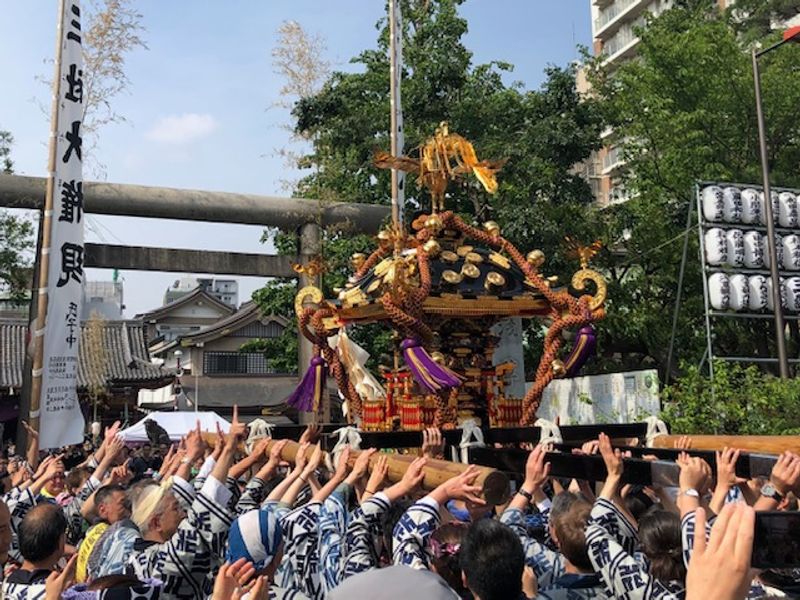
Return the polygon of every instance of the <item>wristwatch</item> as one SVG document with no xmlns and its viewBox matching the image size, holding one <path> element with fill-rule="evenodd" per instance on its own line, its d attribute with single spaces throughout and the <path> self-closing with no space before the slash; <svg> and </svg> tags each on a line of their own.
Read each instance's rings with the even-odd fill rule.
<svg viewBox="0 0 800 600">
<path fill-rule="evenodd" d="M 693 488 L 689 488 L 685 490 L 681 490 L 680 495 L 683 495 L 699 499 L 700 495 L 698 491 Z"/>
<path fill-rule="evenodd" d="M 520 496 L 521 495 L 526 498 L 529 503 L 533 502 L 534 499 L 532 494 L 521 487 L 517 492 Z"/>
<path fill-rule="evenodd" d="M 180 460 L 181 465 L 182 464 L 189 464 L 192 462 L 190 458 L 186 457 L 185 457 Z"/>
<path fill-rule="evenodd" d="M 775 487 L 772 483 L 767 483 L 762 486 L 761 491 L 761 495 L 765 497 L 773 499 L 777 502 L 781 502 L 784 498 L 784 497 Z"/>
</svg>

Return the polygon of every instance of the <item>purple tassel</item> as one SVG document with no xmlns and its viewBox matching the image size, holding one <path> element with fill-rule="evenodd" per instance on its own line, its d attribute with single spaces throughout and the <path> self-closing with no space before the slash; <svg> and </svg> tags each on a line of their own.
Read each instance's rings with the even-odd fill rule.
<svg viewBox="0 0 800 600">
<path fill-rule="evenodd" d="M 593 325 L 586 325 L 579 330 L 574 343 L 572 351 L 564 363 L 567 377 L 574 377 L 588 360 L 595 353 L 596 347 L 596 334 Z"/>
<path fill-rule="evenodd" d="M 285 400 L 286 404 L 294 407 L 303 412 L 307 412 L 316 411 L 320 404 L 326 380 L 326 367 L 324 359 L 319 356 L 315 356 L 310 360 L 310 365 L 295 391 Z"/>
<path fill-rule="evenodd" d="M 422 346 L 420 340 L 415 338 L 405 338 L 401 344 L 403 354 L 405 362 L 418 384 L 432 393 L 459 386 L 463 380 L 459 375 L 447 368 L 436 363 Z"/>
</svg>

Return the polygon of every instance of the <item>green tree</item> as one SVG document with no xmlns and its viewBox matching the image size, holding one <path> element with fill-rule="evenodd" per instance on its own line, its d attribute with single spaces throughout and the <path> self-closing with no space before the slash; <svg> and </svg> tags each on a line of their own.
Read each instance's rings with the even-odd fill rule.
<svg viewBox="0 0 800 600">
<path fill-rule="evenodd" d="M 34 227 L 30 220 L 23 217 L 19 217 L 3 209 L 0 213 L 0 291 L 7 292 L 12 300 L 18 302 L 24 301 L 27 291 L 30 287 L 31 261 L 31 252 L 34 247 L 33 237 L 34 233 Z M 11 158 L 11 148 L 13 144 L 13 135 L 7 131 L 0 131 L 0 170 L 4 173 L 9 174 L 13 173 L 13 162 Z"/>
<path fill-rule="evenodd" d="M 746 40 L 738 35 L 728 16 L 708 7 L 707 3 L 690 3 L 697 6 L 678 6 L 650 20 L 641 32 L 637 59 L 620 66 L 612 75 L 603 71 L 600 59 L 595 62 L 592 80 L 614 131 L 614 141 L 622 144 L 626 166 L 625 183 L 636 198 L 604 212 L 597 225 L 605 240 L 618 240 L 616 251 L 604 254 L 600 259 L 610 275 L 608 317 L 603 326 L 602 348 L 608 359 L 630 366 L 665 366 L 678 279 L 687 209 L 694 200 L 694 182 L 700 180 L 760 182 L 760 168 L 752 73 Z M 795 115 L 800 96 L 800 74 L 795 67 L 800 57 L 800 50 L 792 46 L 763 58 L 763 87 L 773 183 L 790 187 L 800 184 L 800 126 Z M 705 347 L 701 274 L 699 266 L 696 229 L 692 228 L 682 308 L 677 331 L 676 353 L 690 362 L 699 363 Z M 718 321 L 715 350 L 718 354 L 775 355 L 769 344 L 771 323 Z M 798 331 L 794 323 L 792 349 L 796 354 Z"/>
<path fill-rule="evenodd" d="M 583 239 L 591 230 L 577 217 L 591 211 L 592 191 L 573 167 L 598 147 L 602 123 L 595 100 L 580 97 L 575 88 L 574 69 L 550 67 L 541 90 L 526 90 L 521 83 L 504 83 L 514 68 L 508 63 L 473 64 L 471 52 L 462 43 L 469 26 L 457 11 L 463 0 L 430 0 L 425 2 L 403 1 L 404 66 L 402 88 L 406 146 L 406 153 L 427 140 L 441 121 L 473 142 L 480 158 L 509 158 L 500 175 L 500 192 L 489 198 L 474 179 L 463 182 L 448 201 L 449 207 L 480 223 L 493 217 L 503 225 L 503 233 L 523 249 L 544 248 L 548 254 L 547 273 L 566 275 L 576 269 L 562 257 L 561 242 L 567 232 Z M 379 34 L 377 48 L 364 51 L 350 62 L 358 66 L 355 72 L 333 72 L 318 93 L 300 99 L 293 110 L 297 132 L 312 142 L 312 149 L 300 163 L 309 173 L 298 183 L 295 195 L 326 200 L 388 204 L 390 197 L 390 172 L 376 169 L 372 163 L 375 149 L 389 150 L 389 97 L 388 24 L 385 18 L 378 23 Z M 326 232 L 323 249 L 330 270 L 323 276 L 327 296 L 344 283 L 350 254 L 373 250 L 374 244 L 368 237 Z M 388 330 L 362 328 L 353 336 L 377 357 L 390 349 Z M 410 215 L 416 207 L 430 210 L 428 195 L 411 177 L 407 181 L 406 194 Z M 533 338 L 541 334 L 535 324 L 529 333 Z"/>
</svg>

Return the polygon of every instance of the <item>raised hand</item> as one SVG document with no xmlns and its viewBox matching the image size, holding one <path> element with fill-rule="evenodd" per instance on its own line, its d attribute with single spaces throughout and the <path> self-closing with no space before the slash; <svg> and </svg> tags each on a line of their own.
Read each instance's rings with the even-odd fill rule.
<svg viewBox="0 0 800 600">
<path fill-rule="evenodd" d="M 464 472 L 448 480 L 436 488 L 429 496 L 435 500 L 442 506 L 448 501 L 453 499 L 460 500 L 479 506 L 485 505 L 485 501 L 481 497 L 482 489 L 480 485 L 475 485 L 475 481 L 480 473 L 479 467 L 475 465 L 470 465 Z"/>
<path fill-rule="evenodd" d="M 226 562 L 221 566 L 215 581 L 212 596 L 212 600 L 231 600 L 237 592 L 241 593 L 243 588 L 251 577 L 255 574 L 255 569 L 252 563 L 248 562 L 246 558 L 242 558 L 231 564 Z"/>
<path fill-rule="evenodd" d="M 688 436 L 684 435 L 674 441 L 673 446 L 676 449 L 683 450 L 687 450 L 691 449 L 692 445 L 692 438 Z"/>
<path fill-rule="evenodd" d="M 288 440 L 284 439 L 285 440 L 280 440 L 273 443 L 269 451 L 269 457 L 268 462 L 272 464 L 276 467 L 279 465 L 282 459 L 281 456 L 284 449 L 288 443 Z"/>
<path fill-rule="evenodd" d="M 22 420 L 21 423 L 30 438 L 38 440 L 39 436 L 39 432 L 24 420 Z"/>
<path fill-rule="evenodd" d="M 781 454 L 773 467 L 771 474 L 770 482 L 781 495 L 785 496 L 789 491 L 796 490 L 800 481 L 800 456 L 788 451 Z"/>
<path fill-rule="evenodd" d="M 537 445 L 529 455 L 526 464 L 524 486 L 530 494 L 536 490 L 541 488 L 548 478 L 550 470 L 550 464 L 545 462 L 546 451 L 542 445 Z"/>
<path fill-rule="evenodd" d="M 356 460 L 352 470 L 345 481 L 349 484 L 353 485 L 364 477 L 368 473 L 371 457 L 378 451 L 375 449 L 369 449 L 361 452 Z"/>
<path fill-rule="evenodd" d="M 384 454 L 380 454 L 373 468 L 366 485 L 366 493 L 371 495 L 377 492 L 379 488 L 383 483 L 388 473 L 388 457 Z"/>
<path fill-rule="evenodd" d="M 308 450 L 310 446 L 310 442 L 301 442 L 295 458 L 295 470 L 298 474 L 303 472 L 307 463 L 308 463 L 309 455 Z"/>
<path fill-rule="evenodd" d="M 679 463 L 681 468 L 679 480 L 679 484 L 682 491 L 689 489 L 695 489 L 701 496 L 707 488 L 710 482 L 711 472 L 710 466 L 703 460 L 697 457 L 683 457 Z"/>
<path fill-rule="evenodd" d="M 744 503 L 731 503 L 724 507 L 712 527 L 708 541 L 703 533 L 706 528 L 706 514 L 703 508 L 697 508 L 695 531 L 702 532 L 694 537 L 694 547 L 691 560 L 688 566 L 686 580 L 687 591 L 686 600 L 738 600 L 746 597 L 752 579 L 751 566 L 751 557 L 753 546 L 755 522 L 755 511 Z"/>
<path fill-rule="evenodd" d="M 245 424 L 239 421 L 238 414 L 238 405 L 233 405 L 233 417 L 226 443 L 229 447 L 234 448 L 237 444 L 245 439 L 247 429 Z"/>
<path fill-rule="evenodd" d="M 310 444 L 315 444 L 319 439 L 321 432 L 321 427 L 317 424 L 308 424 L 298 443 L 302 444 L 307 441 Z"/>
<path fill-rule="evenodd" d="M 317 470 L 322 462 L 323 454 L 320 443 L 317 443 L 308 461 L 303 470 L 303 475 L 307 477 Z M 345 451 L 349 453 L 349 447 L 345 447 Z"/>
<path fill-rule="evenodd" d="M 77 563 L 78 555 L 74 554 L 67 563 L 63 571 L 59 572 L 53 571 L 47 578 L 45 582 L 45 600 L 60 600 L 62 595 L 74 582 Z"/>
<path fill-rule="evenodd" d="M 436 459 L 442 458 L 444 454 L 444 440 L 441 432 L 437 427 L 423 429 L 423 434 L 422 455 L 427 458 Z"/>
<path fill-rule="evenodd" d="M 621 479 L 624 470 L 623 455 L 619 449 L 612 448 L 611 441 L 607 434 L 601 433 L 598 439 L 598 448 L 600 453 L 603 458 L 607 471 L 607 478 L 612 478 Z"/>
<path fill-rule="evenodd" d="M 199 419 L 196 422 L 196 428 L 189 432 L 185 438 L 186 456 L 191 462 L 193 462 L 203 457 L 205 451 L 206 445 L 203 439 Z"/>
<path fill-rule="evenodd" d="M 735 469 L 740 453 L 739 449 L 725 447 L 722 452 L 716 451 L 717 480 L 717 487 L 724 486 L 729 489 L 737 484 L 737 479 Z"/>
</svg>

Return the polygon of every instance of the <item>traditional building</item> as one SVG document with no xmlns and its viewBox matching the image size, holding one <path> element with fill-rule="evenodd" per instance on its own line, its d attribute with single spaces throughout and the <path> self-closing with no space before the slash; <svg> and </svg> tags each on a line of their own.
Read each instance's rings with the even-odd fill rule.
<svg viewBox="0 0 800 600">
<path fill-rule="evenodd" d="M 107 321 L 99 320 L 82 323 L 78 376 L 79 397 L 89 417 L 96 399 L 100 414 L 107 420 L 113 420 L 124 416 L 135 407 L 139 390 L 161 387 L 174 379 L 174 373 L 152 364 L 147 346 L 145 327 L 141 321 Z M 26 348 L 28 343 L 28 323 L 24 320 L 0 319 L 0 421 L 6 424 L 6 435 L 15 425 L 19 415 L 20 391 L 22 387 Z"/>
<path fill-rule="evenodd" d="M 195 333 L 206 327 L 210 326 L 231 315 L 235 312 L 235 308 L 223 302 L 203 289 L 198 287 L 157 309 L 137 316 L 146 325 L 148 338 L 154 346 L 162 342 L 169 343 L 185 335 Z"/>
<path fill-rule="evenodd" d="M 295 414 L 288 415 L 284 400 L 290 395 L 297 383 L 297 374 L 275 372 L 263 352 L 245 352 L 240 349 L 250 341 L 279 337 L 289 324 L 285 318 L 274 315 L 264 315 L 255 302 L 247 302 L 234 313 L 209 326 L 183 335 L 168 343 L 160 343 L 153 353 L 169 365 L 176 364 L 175 355 L 179 350 L 180 364 L 184 371 L 180 386 L 193 407 L 196 401 L 200 410 L 213 410 L 224 416 L 230 415 L 234 404 L 239 405 L 241 413 L 253 416 L 268 417 L 270 421 L 288 423 Z M 139 403 L 142 408 L 165 408 L 163 401 L 174 393 L 168 392 L 160 395 L 143 393 Z"/>
</svg>

